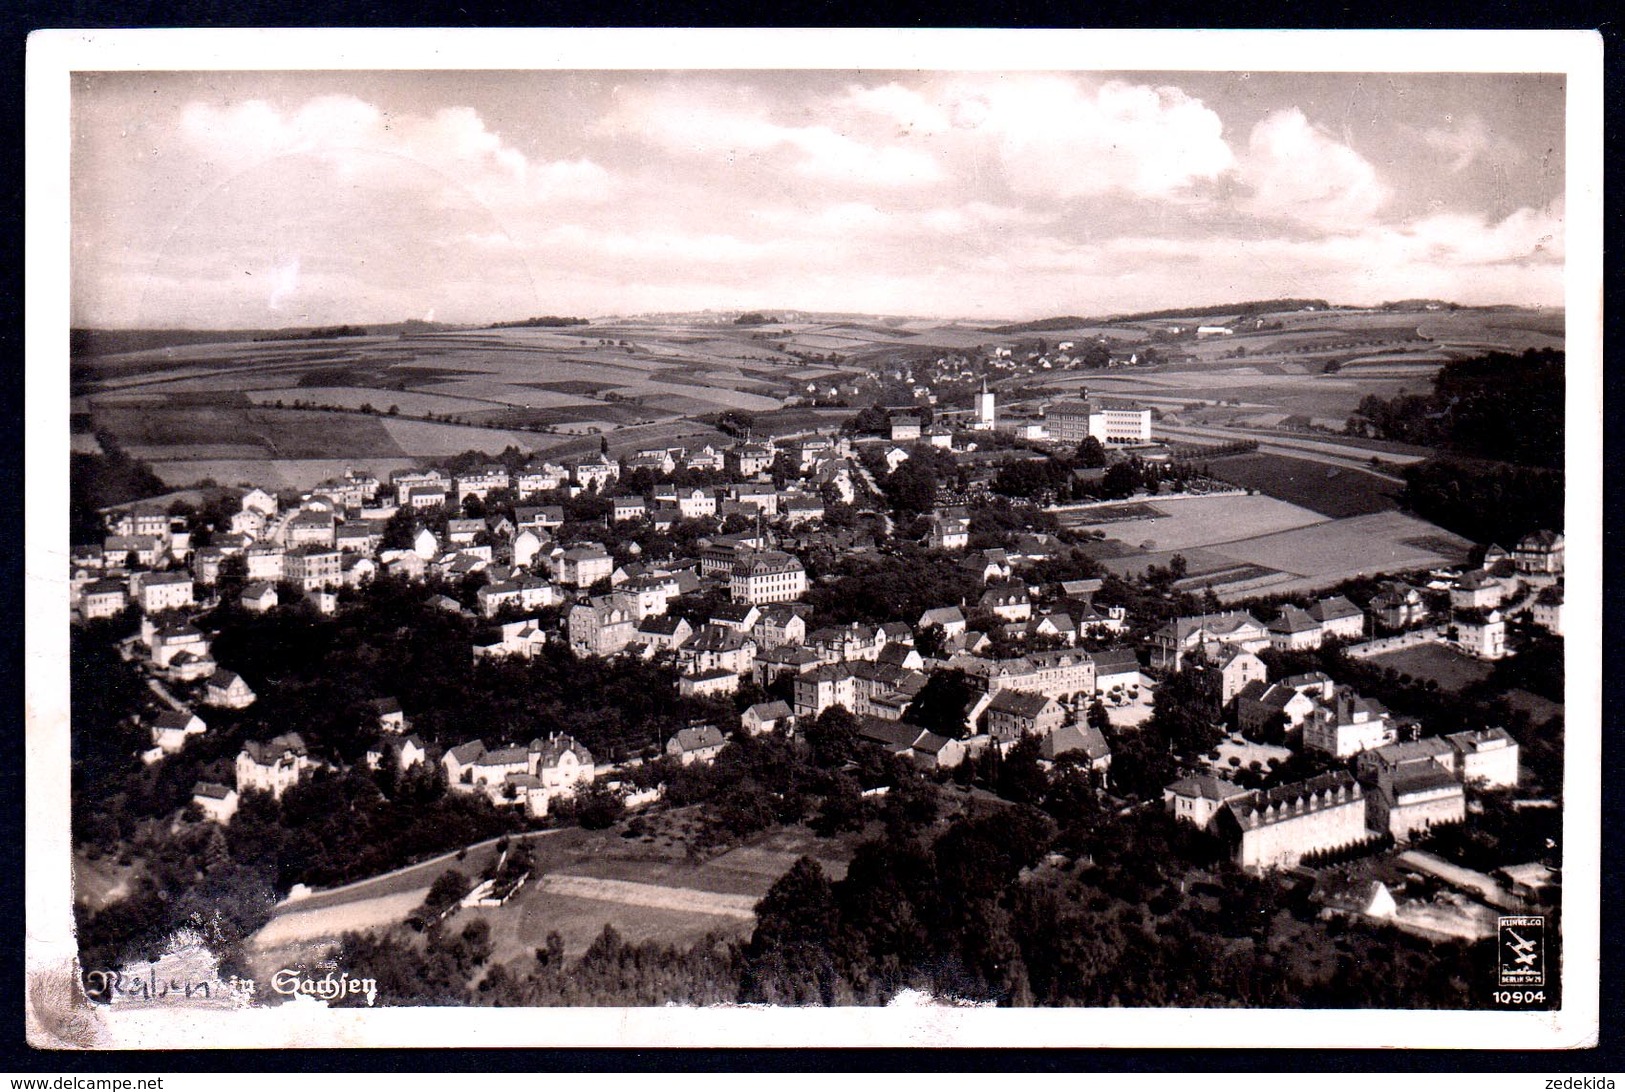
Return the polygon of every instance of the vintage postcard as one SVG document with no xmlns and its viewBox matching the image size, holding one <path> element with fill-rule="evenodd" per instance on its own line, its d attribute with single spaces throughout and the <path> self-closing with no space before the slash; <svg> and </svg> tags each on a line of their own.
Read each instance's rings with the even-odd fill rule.
<svg viewBox="0 0 1625 1092">
<path fill-rule="evenodd" d="M 1596 1042 L 1598 1013 L 1602 43 L 1590 33 L 665 31 L 40 32 L 30 41 L 28 100 L 28 1036 L 36 1046 L 1359 1046 L 1561 1048 Z"/>
</svg>

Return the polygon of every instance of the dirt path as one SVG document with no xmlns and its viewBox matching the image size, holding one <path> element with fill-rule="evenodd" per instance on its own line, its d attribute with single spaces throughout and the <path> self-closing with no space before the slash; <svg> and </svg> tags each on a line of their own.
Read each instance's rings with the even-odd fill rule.
<svg viewBox="0 0 1625 1092">
<path fill-rule="evenodd" d="M 385 896 L 357 901 L 327 908 L 281 913 L 254 935 L 251 941 L 253 947 L 263 950 L 320 939 L 335 939 L 347 932 L 358 931 L 399 923 L 416 907 L 422 903 L 429 889 L 424 887 Z"/>
</svg>

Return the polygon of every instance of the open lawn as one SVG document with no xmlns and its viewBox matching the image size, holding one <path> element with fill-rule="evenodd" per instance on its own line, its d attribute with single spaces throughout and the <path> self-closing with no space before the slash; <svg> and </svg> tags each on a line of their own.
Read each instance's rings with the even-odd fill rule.
<svg viewBox="0 0 1625 1092">
<path fill-rule="evenodd" d="M 1454 692 L 1489 676 L 1492 669 L 1491 665 L 1439 644 L 1421 644 L 1409 648 L 1370 657 L 1369 662 L 1386 669 L 1390 669 L 1421 679 L 1435 681 L 1442 690 Z"/>
<path fill-rule="evenodd" d="M 1396 508 L 1399 488 L 1386 479 L 1352 469 L 1265 453 L 1216 458 L 1206 464 L 1214 476 L 1333 518 L 1362 515 Z"/>
</svg>

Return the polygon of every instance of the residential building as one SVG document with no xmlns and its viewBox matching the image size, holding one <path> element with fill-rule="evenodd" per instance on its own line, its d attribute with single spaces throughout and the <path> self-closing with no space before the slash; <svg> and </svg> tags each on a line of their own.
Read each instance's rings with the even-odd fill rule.
<svg viewBox="0 0 1625 1092">
<path fill-rule="evenodd" d="M 925 611 L 920 618 L 916 628 L 923 631 L 934 626 L 940 628 L 944 637 L 951 637 L 964 633 L 967 627 L 966 619 L 960 607 L 943 607 Z"/>
<path fill-rule="evenodd" d="M 1387 582 L 1368 605 L 1368 612 L 1379 626 L 1390 631 L 1406 630 L 1427 620 L 1430 613 L 1419 590 L 1399 582 Z"/>
<path fill-rule="evenodd" d="M 139 585 L 139 599 L 143 612 L 153 615 L 167 610 L 188 608 L 194 604 L 194 586 L 192 574 L 182 571 L 144 574 Z"/>
<path fill-rule="evenodd" d="M 988 732 L 994 744 L 1002 748 L 1008 747 L 1025 735 L 1046 735 L 1063 725 L 1066 712 L 1055 700 L 1042 694 L 1005 689 L 996 693 L 986 711 Z"/>
<path fill-rule="evenodd" d="M 710 764 L 725 746 L 726 741 L 721 731 L 713 725 L 706 724 L 679 729 L 666 743 L 665 752 L 668 756 L 676 759 L 684 766 L 696 763 Z"/>
<path fill-rule="evenodd" d="M 569 480 L 569 472 L 565 467 L 549 463 L 538 466 L 527 467 L 514 477 L 514 489 L 522 499 L 540 493 L 550 492 L 563 488 Z"/>
<path fill-rule="evenodd" d="M 342 574 L 343 555 L 336 548 L 329 546 L 306 545 L 290 549 L 285 556 L 286 579 L 298 585 L 307 592 L 338 587 L 343 583 Z"/>
<path fill-rule="evenodd" d="M 721 626 L 706 624 L 697 628 L 678 650 L 678 661 L 691 672 L 722 670 L 738 675 L 750 672 L 754 664 L 757 647 L 754 640 L 738 631 Z"/>
<path fill-rule="evenodd" d="M 1420 763 L 1402 766 L 1367 793 L 1369 828 L 1390 833 L 1396 842 L 1405 843 L 1437 826 L 1463 822 L 1466 816 L 1465 797 L 1462 784 L 1448 771 L 1432 763 Z"/>
<path fill-rule="evenodd" d="M 823 665 L 797 676 L 794 680 L 794 713 L 798 720 L 806 721 L 816 717 L 826 709 L 838 705 L 852 712 L 857 704 L 855 680 L 851 668 L 844 664 Z"/>
<path fill-rule="evenodd" d="M 738 675 L 730 671 L 718 668 L 679 676 L 678 681 L 679 696 L 687 697 L 723 696 L 737 692 L 740 680 Z"/>
<path fill-rule="evenodd" d="M 1225 779 L 1209 774 L 1203 774 L 1184 778 L 1166 787 L 1163 792 L 1165 808 L 1174 818 L 1205 830 L 1210 828 L 1219 811 L 1230 801 L 1240 800 L 1250 795 L 1249 791 Z"/>
<path fill-rule="evenodd" d="M 590 785 L 595 775 L 595 761 L 591 752 L 568 735 L 552 733 L 545 739 L 532 740 L 529 749 L 531 758 L 530 773 L 541 781 L 545 791 L 555 795 L 575 791 L 580 785 Z"/>
<path fill-rule="evenodd" d="M 654 652 L 675 652 L 691 635 L 694 630 L 687 620 L 675 615 L 647 616 L 638 623 L 635 640 Z"/>
<path fill-rule="evenodd" d="M 1455 768 L 1463 783 L 1480 785 L 1486 788 L 1516 787 L 1519 783 L 1519 745 L 1504 728 L 1497 727 L 1450 734 L 1444 738 L 1455 753 Z"/>
<path fill-rule="evenodd" d="M 918 441 L 921 437 L 921 422 L 918 417 L 911 415 L 899 415 L 891 418 L 889 424 L 889 435 L 892 442 L 897 443 L 905 443 Z"/>
<path fill-rule="evenodd" d="M 117 616 L 127 608 L 128 602 L 125 583 L 117 580 L 105 579 L 91 582 L 82 589 L 79 608 L 81 617 L 86 620 L 92 620 Z"/>
<path fill-rule="evenodd" d="M 252 582 L 264 581 L 274 583 L 284 579 L 286 572 L 285 551 L 283 547 L 274 543 L 257 543 L 245 549 L 246 579 Z"/>
<path fill-rule="evenodd" d="M 1338 686 L 1329 701 L 1318 702 L 1304 719 L 1302 726 L 1302 741 L 1305 749 L 1322 751 L 1337 758 L 1348 758 L 1366 750 L 1392 743 L 1397 740 L 1397 730 L 1389 712 L 1373 699 L 1363 699 L 1346 686 Z"/>
<path fill-rule="evenodd" d="M 263 613 L 278 606 L 278 592 L 275 584 L 269 581 L 260 580 L 248 583 L 243 588 L 239 598 L 240 604 L 245 610 L 256 613 Z"/>
<path fill-rule="evenodd" d="M 1564 535 L 1548 530 L 1541 530 L 1524 536 L 1513 549 L 1513 561 L 1517 571 L 1524 574 L 1550 576 L 1562 575 L 1564 571 Z"/>
<path fill-rule="evenodd" d="M 1232 839 L 1237 864 L 1251 872 L 1295 867 L 1305 855 L 1356 845 L 1368 839 L 1366 802 L 1363 788 L 1346 773 L 1337 771 L 1303 782 L 1253 792 L 1224 803 L 1215 819 L 1215 826 Z"/>
<path fill-rule="evenodd" d="M 1143 670 L 1133 649 L 1115 648 L 1088 653 L 1094 669 L 1094 697 L 1106 697 L 1115 694 L 1121 696 L 1139 686 Z"/>
<path fill-rule="evenodd" d="M 1488 611 L 1460 610 L 1454 612 L 1447 633 L 1449 642 L 1461 651 L 1480 659 L 1493 660 L 1503 658 L 1507 653 L 1505 642 L 1505 619 L 1498 610 L 1492 609 Z"/>
<path fill-rule="evenodd" d="M 782 726 L 788 728 L 793 727 L 795 719 L 788 704 L 780 700 L 751 705 L 741 715 L 741 728 L 749 734 L 758 735 L 773 732 Z"/>
<path fill-rule="evenodd" d="M 1186 656 L 1199 649 L 1215 660 L 1226 651 L 1223 646 L 1230 645 L 1255 653 L 1270 646 L 1269 630 L 1246 611 L 1233 611 L 1180 618 L 1151 634 L 1151 663 L 1153 667 L 1180 669 Z"/>
<path fill-rule="evenodd" d="M 268 792 L 278 800 L 287 789 L 297 784 L 303 772 L 314 767 L 302 738 L 296 731 L 277 736 L 267 742 L 247 741 L 236 759 L 236 787 L 239 793 L 254 790 Z"/>
<path fill-rule="evenodd" d="M 228 824 L 238 809 L 240 798 L 236 789 L 213 782 L 199 782 L 194 785 L 192 801 L 198 808 L 205 820 L 224 825 Z"/>
<path fill-rule="evenodd" d="M 987 588 L 981 597 L 978 604 L 979 609 L 988 611 L 1009 622 L 1020 622 L 1032 618 L 1032 603 L 1027 587 L 1020 585 L 1000 585 Z"/>
<path fill-rule="evenodd" d="M 151 727 L 151 735 L 155 748 L 163 755 L 173 754 L 179 751 L 196 735 L 203 735 L 206 731 L 206 724 L 195 715 L 187 712 L 166 711 L 156 716 Z"/>
<path fill-rule="evenodd" d="M 516 656 L 528 659 L 546 647 L 547 634 L 540 626 L 536 618 L 502 624 L 499 641 L 490 644 L 473 646 L 473 655 L 477 658 L 502 658 Z"/>
<path fill-rule="evenodd" d="M 493 464 L 471 473 L 459 476 L 455 481 L 456 495 L 459 505 L 470 496 L 478 496 L 483 502 L 491 492 L 509 489 L 511 485 L 511 478 L 507 468 Z"/>
<path fill-rule="evenodd" d="M 601 596 L 570 608 L 567 624 L 571 649 L 580 655 L 605 656 L 619 652 L 632 643 L 636 636 L 637 620 L 631 612 L 616 604 L 611 597 Z"/>
<path fill-rule="evenodd" d="M 729 449 L 726 454 L 725 463 L 728 470 L 743 477 L 751 477 L 770 469 L 775 457 L 775 451 L 769 447 L 753 444 L 742 444 Z"/>
<path fill-rule="evenodd" d="M 968 518 L 947 516 L 935 513 L 930 519 L 930 529 L 928 533 L 928 544 L 932 549 L 953 550 L 965 549 L 968 544 L 970 523 Z"/>
<path fill-rule="evenodd" d="M 168 668 L 175 658 L 184 653 L 201 659 L 209 655 L 209 641 L 199 629 L 188 622 L 159 627 L 153 630 L 150 641 L 152 663 L 159 668 Z"/>
<path fill-rule="evenodd" d="M 643 497 L 617 497 L 612 500 L 612 518 L 614 522 L 640 521 L 648 517 L 648 505 Z"/>
<path fill-rule="evenodd" d="M 1267 629 L 1271 648 L 1277 651 L 1296 651 L 1318 648 L 1322 642 L 1323 631 L 1320 623 L 1304 610 L 1290 605 L 1281 608 L 1277 617 L 1268 624 Z"/>
<path fill-rule="evenodd" d="M 873 718 L 861 718 L 860 723 L 860 736 L 883 747 L 892 754 L 908 759 L 923 767 L 949 769 L 957 766 L 965 759 L 966 747 L 961 741 L 948 738 L 907 723 L 881 720 Z"/>
<path fill-rule="evenodd" d="M 292 514 L 285 525 L 283 544 L 290 550 L 303 546 L 334 547 L 336 539 L 335 521 L 331 512 L 302 510 Z"/>
<path fill-rule="evenodd" d="M 1064 725 L 1045 736 L 1040 741 L 1040 762 L 1051 763 L 1064 755 L 1073 755 L 1081 758 L 1084 766 L 1103 775 L 1109 770 L 1112 757 L 1110 745 L 1098 728 L 1085 724 Z"/>
<path fill-rule="evenodd" d="M 586 588 L 610 577 L 614 567 L 614 560 L 602 544 L 593 542 L 578 545 L 563 551 L 559 558 L 555 575 L 559 583 L 569 587 Z"/>
<path fill-rule="evenodd" d="M 218 668 L 209 679 L 205 690 L 205 700 L 207 704 L 233 709 L 244 709 L 256 700 L 256 694 L 237 673 Z"/>
<path fill-rule="evenodd" d="M 750 628 L 750 634 L 757 642 L 759 649 L 770 649 L 785 645 L 799 646 L 805 641 L 807 633 L 806 624 L 800 613 L 790 606 L 782 604 L 770 604 L 761 609 L 757 618 Z"/>
<path fill-rule="evenodd" d="M 1532 621 L 1558 637 L 1563 634 L 1563 621 L 1564 589 L 1559 585 L 1553 585 L 1542 589 L 1538 594 L 1531 608 Z"/>
<path fill-rule="evenodd" d="M 602 454 L 593 459 L 583 460 L 572 467 L 572 481 L 583 489 L 595 488 L 601 492 L 610 484 L 618 480 L 620 473 L 620 465 Z"/>
<path fill-rule="evenodd" d="M 1308 610 L 1309 616 L 1320 624 L 1324 637 L 1357 640 L 1363 636 L 1365 628 L 1365 614 L 1344 596 L 1334 596 L 1317 601 Z"/>
</svg>

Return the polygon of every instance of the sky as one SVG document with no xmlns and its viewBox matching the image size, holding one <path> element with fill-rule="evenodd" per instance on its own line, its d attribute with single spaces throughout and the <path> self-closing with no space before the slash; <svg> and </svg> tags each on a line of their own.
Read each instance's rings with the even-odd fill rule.
<svg viewBox="0 0 1625 1092">
<path fill-rule="evenodd" d="M 543 71 L 539 72 L 80 72 L 72 78 L 72 313 L 75 326 L 242 328 L 427 320 L 467 324 L 548 314 L 600 317 L 662 311 L 795 309 L 979 320 L 1091 315 L 1292 295 L 1361 306 L 1411 297 L 1560 307 L 1564 249 L 1564 78 L 1555 75 L 1130 72 Z"/>
</svg>

